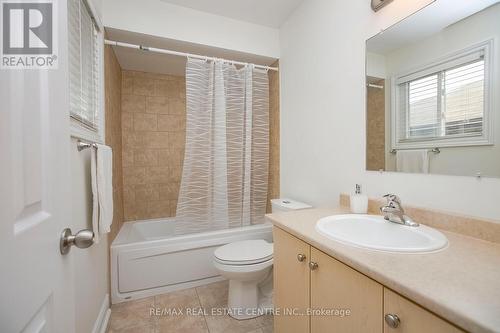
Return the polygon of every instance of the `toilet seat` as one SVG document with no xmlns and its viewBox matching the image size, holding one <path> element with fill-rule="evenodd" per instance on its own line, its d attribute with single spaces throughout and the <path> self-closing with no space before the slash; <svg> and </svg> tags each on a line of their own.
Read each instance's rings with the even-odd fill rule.
<svg viewBox="0 0 500 333">
<path fill-rule="evenodd" d="M 259 272 L 272 267 L 274 262 L 273 258 L 268 260 L 260 263 L 250 264 L 244 264 L 236 265 L 228 263 L 222 263 L 215 259 L 213 263 L 216 269 L 221 272 L 226 276 L 230 276 L 234 279 L 236 274 L 238 277 L 238 279 L 245 279 L 253 280 L 253 276 L 255 273 L 259 274 Z"/>
<path fill-rule="evenodd" d="M 215 250 L 214 255 L 215 261 L 221 264 L 226 265 L 240 266 L 241 265 L 253 265 L 266 262 L 272 260 L 273 256 L 273 244 L 269 243 L 264 240 L 247 240 L 235 242 L 222 246 Z"/>
</svg>

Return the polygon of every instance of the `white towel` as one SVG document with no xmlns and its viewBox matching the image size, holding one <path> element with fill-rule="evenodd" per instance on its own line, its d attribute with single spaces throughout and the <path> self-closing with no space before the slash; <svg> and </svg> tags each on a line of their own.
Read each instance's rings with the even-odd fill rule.
<svg viewBox="0 0 500 333">
<path fill-rule="evenodd" d="M 92 229 L 94 233 L 94 242 L 99 244 L 99 231 L 98 227 L 99 223 L 98 218 L 99 220 L 99 205 L 98 201 L 97 178 L 97 153 L 96 148 L 92 147 L 90 148 L 91 154 L 91 186 L 93 198 L 92 205 Z"/>
<path fill-rule="evenodd" d="M 110 147 L 104 145 L 96 144 L 97 148 L 91 150 L 91 175 L 92 181 L 93 207 L 92 224 L 95 237 L 95 242 L 98 243 L 100 235 L 110 232 L 110 228 L 113 220 L 113 197 L 112 174 L 112 151 Z"/>
<path fill-rule="evenodd" d="M 422 149 L 420 150 L 398 150 L 396 153 L 396 168 L 398 172 L 415 173 L 429 173 L 429 154 L 427 149 Z"/>
</svg>

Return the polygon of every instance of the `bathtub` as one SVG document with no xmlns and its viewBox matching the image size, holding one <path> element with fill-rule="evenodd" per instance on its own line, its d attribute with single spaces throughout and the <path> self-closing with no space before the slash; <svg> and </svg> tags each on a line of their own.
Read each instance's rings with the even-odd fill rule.
<svg viewBox="0 0 500 333">
<path fill-rule="evenodd" d="M 130 222 L 124 223 L 112 244 L 110 252 L 111 268 L 111 300 L 113 304 L 135 299 L 147 297 L 176 290 L 188 288 L 223 280 L 213 266 L 212 261 L 213 252 L 219 246 L 236 241 L 254 239 L 263 239 L 272 242 L 272 225 L 268 223 L 258 225 L 179 236 L 174 236 L 174 228 L 175 218 L 161 219 Z"/>
</svg>

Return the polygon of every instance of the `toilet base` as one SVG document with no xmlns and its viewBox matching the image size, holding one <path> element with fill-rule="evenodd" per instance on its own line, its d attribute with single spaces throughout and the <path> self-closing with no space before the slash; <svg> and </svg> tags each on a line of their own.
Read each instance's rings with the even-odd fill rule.
<svg viewBox="0 0 500 333">
<path fill-rule="evenodd" d="M 229 315 L 233 318 L 240 320 L 251 319 L 270 313 L 273 307 L 272 300 L 272 268 L 267 276 L 264 280 L 256 282 L 254 281 L 229 280 L 229 286 L 228 301 Z"/>
<path fill-rule="evenodd" d="M 258 312 L 259 306 L 259 289 L 257 283 L 250 281 L 245 281 L 229 280 L 229 286 L 228 301 L 229 315 L 234 318 L 240 320 L 254 318 L 260 315 Z"/>
</svg>

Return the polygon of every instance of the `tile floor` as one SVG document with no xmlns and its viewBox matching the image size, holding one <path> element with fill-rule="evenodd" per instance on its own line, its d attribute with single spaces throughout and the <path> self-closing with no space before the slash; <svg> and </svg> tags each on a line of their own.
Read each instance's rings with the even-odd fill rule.
<svg viewBox="0 0 500 333">
<path fill-rule="evenodd" d="M 144 299 L 117 304 L 112 306 L 112 311 L 107 333 L 227 333 L 273 333 L 273 318 L 271 314 L 253 319 L 238 321 L 226 315 L 211 315 L 211 309 L 227 307 L 228 281 L 223 281 L 203 286 L 169 293 Z M 150 315 L 151 308 L 160 310 L 165 309 L 183 309 L 183 313 L 175 315 L 164 314 Z M 200 309 L 200 315 L 187 315 L 185 309 Z M 201 313 L 201 309 L 205 310 L 206 314 Z"/>
</svg>

